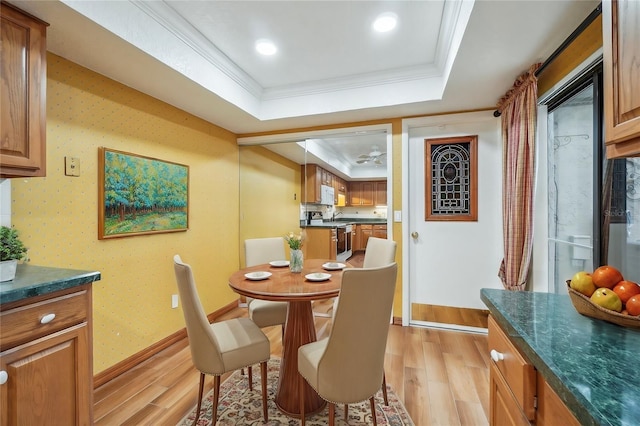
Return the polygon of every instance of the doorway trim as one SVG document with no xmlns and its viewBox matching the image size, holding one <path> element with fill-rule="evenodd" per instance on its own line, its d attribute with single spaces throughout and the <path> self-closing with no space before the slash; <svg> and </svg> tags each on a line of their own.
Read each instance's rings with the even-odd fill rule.
<svg viewBox="0 0 640 426">
<path fill-rule="evenodd" d="M 410 276 L 410 252 L 412 242 L 410 224 L 410 187 L 411 183 L 409 165 L 409 143 L 411 130 L 415 128 L 428 127 L 438 127 L 455 124 L 478 122 L 483 122 L 491 119 L 493 110 L 465 113 L 455 113 L 433 116 L 404 119 L 402 121 L 402 221 L 402 239 L 403 243 L 402 252 L 402 283 L 403 287 L 402 304 L 402 326 L 414 325 L 478 332 L 472 327 L 434 323 L 429 323 L 421 321 L 411 322 L 411 304 L 410 291 L 411 287 Z"/>
</svg>

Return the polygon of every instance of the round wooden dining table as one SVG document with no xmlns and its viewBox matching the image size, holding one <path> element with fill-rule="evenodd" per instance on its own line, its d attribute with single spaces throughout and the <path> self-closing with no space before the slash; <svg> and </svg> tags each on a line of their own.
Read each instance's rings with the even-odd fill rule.
<svg viewBox="0 0 640 426">
<path fill-rule="evenodd" d="M 257 265 L 237 271 L 229 279 L 229 285 L 238 294 L 257 299 L 288 302 L 287 316 L 284 328 L 283 348 L 277 392 L 275 399 L 276 404 L 283 413 L 296 418 L 300 418 L 300 383 L 298 375 L 298 347 L 317 340 L 311 301 L 327 299 L 338 296 L 342 278 L 342 270 L 327 270 L 322 266 L 327 263 L 335 263 L 335 260 L 319 259 L 304 260 L 304 266 L 301 273 L 292 273 L 288 267 L 275 267 L 268 264 Z M 310 415 L 323 409 L 327 403 L 303 380 L 305 388 L 305 415 Z M 267 272 L 271 274 L 268 278 L 260 280 L 250 280 L 244 275 L 253 272 Z M 304 276 L 316 273 L 330 274 L 330 278 L 324 281 L 311 281 Z M 345 267 L 352 267 L 347 263 Z"/>
</svg>

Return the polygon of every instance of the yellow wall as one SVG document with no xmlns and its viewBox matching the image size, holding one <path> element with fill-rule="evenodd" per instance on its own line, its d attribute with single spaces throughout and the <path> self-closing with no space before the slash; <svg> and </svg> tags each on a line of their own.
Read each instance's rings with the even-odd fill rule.
<svg viewBox="0 0 640 426">
<path fill-rule="evenodd" d="M 240 240 L 241 248 L 240 253 L 241 265 L 244 265 L 244 254 L 242 243 L 245 239 L 252 238 L 283 236 L 291 232 L 299 233 L 300 228 L 299 223 L 301 187 L 301 166 L 260 146 L 246 146 L 240 148 Z"/>
<path fill-rule="evenodd" d="M 227 286 L 227 277 L 239 267 L 239 161 L 235 135 L 175 108 L 52 54 L 48 54 L 47 109 L 47 177 L 12 180 L 12 221 L 29 249 L 31 264 L 38 265 L 100 271 L 103 278 L 94 284 L 93 316 L 94 320 L 94 373 L 100 372 L 185 327 L 181 309 L 170 309 L 171 294 L 177 293 L 171 257 L 177 253 L 193 266 L 205 311 L 210 313 L 238 298 Z M 98 150 L 101 146 L 188 165 L 190 176 L 189 230 L 184 232 L 101 240 L 97 240 Z M 64 175 L 64 156 L 80 158 L 81 177 L 68 177 Z"/>
</svg>

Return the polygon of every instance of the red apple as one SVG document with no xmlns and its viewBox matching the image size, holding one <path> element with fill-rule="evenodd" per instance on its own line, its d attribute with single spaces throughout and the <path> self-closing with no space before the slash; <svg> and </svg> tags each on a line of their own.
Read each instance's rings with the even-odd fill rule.
<svg viewBox="0 0 640 426">
<path fill-rule="evenodd" d="M 609 265 L 604 265 L 597 268 L 592 274 L 593 283 L 600 288 L 607 288 L 611 289 L 619 282 L 623 280 L 623 277 L 620 271 L 614 267 Z"/>
<path fill-rule="evenodd" d="M 630 281 L 623 280 L 618 283 L 614 286 L 613 290 L 620 298 L 625 305 L 631 296 L 635 295 L 640 294 L 640 286 L 634 282 Z"/>
</svg>

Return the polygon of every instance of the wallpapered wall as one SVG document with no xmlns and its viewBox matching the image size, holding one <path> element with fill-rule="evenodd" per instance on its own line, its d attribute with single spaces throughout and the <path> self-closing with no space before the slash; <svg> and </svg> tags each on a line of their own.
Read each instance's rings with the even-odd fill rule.
<svg viewBox="0 0 640 426">
<path fill-rule="evenodd" d="M 47 91 L 47 178 L 12 179 L 12 223 L 19 231 L 29 249 L 32 265 L 101 271 L 102 279 L 94 284 L 93 303 L 94 331 L 93 335 L 94 373 L 100 372 L 184 327 L 181 309 L 171 309 L 171 295 L 177 293 L 172 258 L 177 253 L 193 266 L 205 312 L 212 312 L 238 298 L 229 288 L 226 278 L 239 267 L 239 155 L 235 135 L 157 100 L 57 56 L 49 53 Z M 98 202 L 98 150 L 101 146 L 188 165 L 190 169 L 189 231 L 183 232 L 102 240 L 97 240 Z M 64 175 L 64 156 L 79 157 L 81 174 L 78 178 Z"/>
</svg>

